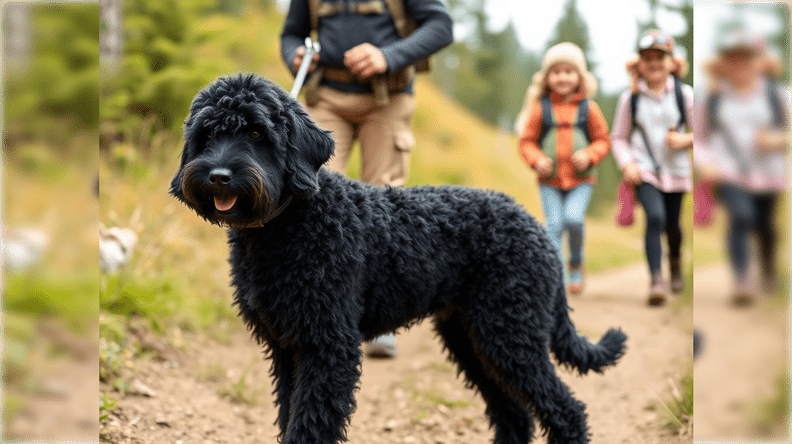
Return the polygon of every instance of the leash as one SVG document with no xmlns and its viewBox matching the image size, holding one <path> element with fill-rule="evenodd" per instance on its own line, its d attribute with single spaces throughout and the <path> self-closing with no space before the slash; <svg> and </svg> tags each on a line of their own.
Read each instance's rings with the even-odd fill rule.
<svg viewBox="0 0 792 444">
<path fill-rule="evenodd" d="M 319 42 L 313 42 L 310 37 L 306 37 L 305 42 L 305 52 L 300 66 L 296 75 L 294 84 L 290 94 L 291 97 L 296 98 L 301 90 L 314 55 L 320 52 L 321 46 Z"/>
</svg>

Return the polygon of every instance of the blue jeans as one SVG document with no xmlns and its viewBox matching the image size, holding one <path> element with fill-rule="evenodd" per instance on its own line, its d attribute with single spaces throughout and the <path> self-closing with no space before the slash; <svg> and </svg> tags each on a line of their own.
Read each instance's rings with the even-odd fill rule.
<svg viewBox="0 0 792 444">
<path fill-rule="evenodd" d="M 593 187 L 591 183 L 582 183 L 568 190 L 564 190 L 548 185 L 540 184 L 540 192 L 543 208 L 545 214 L 547 231 L 558 252 L 561 262 L 565 263 L 562 251 L 562 238 L 564 231 L 569 231 L 570 264 L 577 265 L 583 263 L 583 243 L 585 214 L 590 201 Z"/>
</svg>

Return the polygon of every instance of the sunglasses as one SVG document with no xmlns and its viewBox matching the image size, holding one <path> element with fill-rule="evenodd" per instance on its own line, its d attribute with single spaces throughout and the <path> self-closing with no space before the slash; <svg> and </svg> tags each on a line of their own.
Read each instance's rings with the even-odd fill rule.
<svg viewBox="0 0 792 444">
<path fill-rule="evenodd" d="M 673 47 L 673 40 L 668 36 L 664 34 L 655 32 L 650 32 L 643 35 L 638 42 L 638 47 L 639 51 L 650 49 L 659 49 L 667 52 L 671 52 Z"/>
</svg>

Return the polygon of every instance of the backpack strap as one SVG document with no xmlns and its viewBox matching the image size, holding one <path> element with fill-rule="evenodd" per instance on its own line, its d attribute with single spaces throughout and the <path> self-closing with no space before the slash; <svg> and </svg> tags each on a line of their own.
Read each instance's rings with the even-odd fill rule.
<svg viewBox="0 0 792 444">
<path fill-rule="evenodd" d="M 649 138 L 644 127 L 637 122 L 637 109 L 639 94 L 634 92 L 630 98 L 631 120 L 631 128 L 629 134 L 632 134 L 633 130 L 638 130 L 641 137 L 645 145 L 646 149 L 654 168 L 655 173 L 659 173 L 660 167 L 655 157 L 649 142 Z"/>
<path fill-rule="evenodd" d="M 408 29 L 408 22 L 404 7 L 402 0 L 384 0 L 397 31 L 400 37 L 404 38 L 410 34 L 415 29 Z"/>
<path fill-rule="evenodd" d="M 547 134 L 550 128 L 552 128 L 555 124 L 553 116 L 552 104 L 550 98 L 546 95 L 541 98 L 540 102 L 541 106 L 541 115 L 542 119 L 540 135 L 537 143 L 541 146 L 545 137 Z"/>
<path fill-rule="evenodd" d="M 630 134 L 635 129 L 637 121 L 637 108 L 639 96 L 639 93 L 633 92 L 630 97 L 630 107 L 631 119 Z"/>
<path fill-rule="evenodd" d="M 404 4 L 404 0 L 383 0 L 393 21 L 398 34 L 403 39 L 413 33 L 417 28 L 417 24 L 412 16 L 405 11 Z M 414 64 L 417 72 L 428 72 L 430 69 L 429 57 L 423 59 L 417 60 Z"/>
<path fill-rule="evenodd" d="M 735 140 L 727 127 L 721 125 L 717 115 L 721 100 L 721 94 L 716 91 L 709 94 L 707 98 L 706 104 L 707 122 L 711 132 L 721 132 L 723 136 L 723 140 L 726 147 L 730 153 L 738 163 L 741 171 L 745 173 L 748 169 L 748 163 L 735 144 Z"/>
<path fill-rule="evenodd" d="M 718 131 L 720 128 L 719 120 L 717 118 L 717 113 L 720 103 L 721 96 L 719 92 L 713 92 L 707 97 L 706 104 L 706 108 L 707 124 L 711 131 Z"/>
<path fill-rule="evenodd" d="M 769 77 L 766 77 L 768 99 L 770 103 L 773 116 L 773 128 L 782 129 L 787 126 L 787 114 L 786 109 L 779 95 L 776 82 Z"/>
<path fill-rule="evenodd" d="M 589 130 L 588 120 L 589 116 L 589 103 L 587 98 L 583 98 L 578 105 L 578 113 L 576 125 L 585 135 L 587 142 L 587 144 L 591 144 L 591 136 Z"/>
<path fill-rule="evenodd" d="M 684 97 L 682 91 L 682 83 L 680 79 L 677 75 L 673 75 L 675 96 L 678 108 L 680 115 L 680 119 L 677 125 L 677 129 L 679 129 L 686 125 L 687 120 L 686 111 L 686 107 L 684 101 Z"/>
<path fill-rule="evenodd" d="M 317 39 L 319 16 L 319 10 L 321 6 L 321 0 L 307 0 L 312 38 L 315 40 Z"/>
</svg>

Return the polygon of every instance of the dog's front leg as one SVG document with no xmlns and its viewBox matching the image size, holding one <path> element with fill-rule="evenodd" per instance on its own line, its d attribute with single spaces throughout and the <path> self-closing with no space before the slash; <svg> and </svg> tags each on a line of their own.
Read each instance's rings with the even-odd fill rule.
<svg viewBox="0 0 792 444">
<path fill-rule="evenodd" d="M 330 335 L 317 344 L 305 345 L 298 350 L 295 356 L 295 384 L 290 403 L 290 418 L 283 444 L 334 444 L 346 440 L 346 429 L 351 415 L 355 408 L 354 392 L 360 377 L 360 365 L 361 361 L 360 342 L 358 338 L 339 339 Z"/>
</svg>

